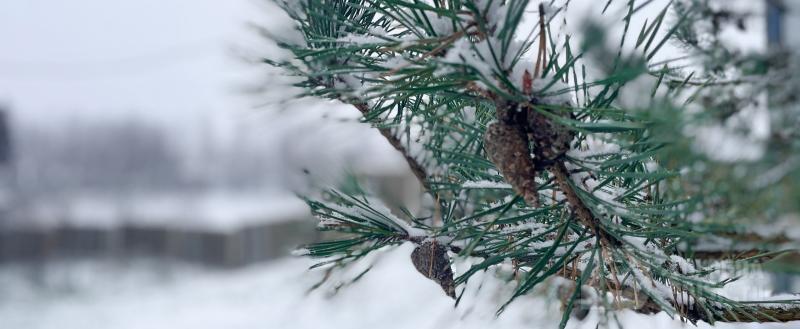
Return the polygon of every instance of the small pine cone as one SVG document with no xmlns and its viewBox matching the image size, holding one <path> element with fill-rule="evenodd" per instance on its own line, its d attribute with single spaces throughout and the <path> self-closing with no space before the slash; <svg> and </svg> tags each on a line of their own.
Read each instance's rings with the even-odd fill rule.
<svg viewBox="0 0 800 329">
<path fill-rule="evenodd" d="M 528 120 L 527 118 L 528 112 L 526 108 L 519 105 L 519 104 L 509 101 L 501 100 L 495 105 L 496 111 L 496 116 L 499 122 L 503 124 L 510 125 L 519 125 L 524 126 Z"/>
<path fill-rule="evenodd" d="M 447 247 L 434 241 L 426 241 L 415 248 L 411 255 L 412 262 L 418 271 L 426 277 L 438 283 L 449 297 L 455 298 L 455 286 L 453 277 L 453 273 L 450 267 L 450 261 L 447 255 Z"/>
<path fill-rule="evenodd" d="M 534 153 L 538 161 L 546 164 L 554 161 L 565 154 L 570 148 L 570 144 L 575 136 L 574 132 L 567 127 L 555 122 L 546 116 L 531 108 L 528 117 L 528 130 L 531 136 L 531 140 L 534 145 Z"/>
<path fill-rule="evenodd" d="M 516 192 L 521 195 L 528 205 L 535 207 L 539 206 L 537 187 L 535 180 L 536 173 L 534 163 L 529 150 L 528 138 L 522 127 L 495 122 L 489 125 L 484 136 L 484 147 L 490 161 L 492 161 L 503 176 L 513 187 Z"/>
</svg>

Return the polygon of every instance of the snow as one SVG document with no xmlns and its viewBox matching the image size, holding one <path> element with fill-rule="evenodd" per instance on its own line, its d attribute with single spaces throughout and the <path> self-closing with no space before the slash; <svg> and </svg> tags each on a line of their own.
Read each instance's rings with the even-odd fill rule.
<svg viewBox="0 0 800 329">
<path fill-rule="evenodd" d="M 500 57 L 495 51 L 501 43 L 496 34 L 505 24 L 508 7 L 501 1 L 476 1 L 475 5 L 481 12 L 489 31 L 486 37 L 476 41 L 463 36 L 454 42 L 440 62 L 446 64 L 462 64 L 472 68 L 480 74 L 482 79 L 476 82 L 481 88 L 486 88 L 485 83 L 494 83 L 494 72 L 501 72 L 511 68 L 511 62 L 513 57 L 522 46 L 522 42 L 515 40 L 511 42 L 504 56 Z M 453 72 L 456 68 L 442 64 L 436 73 L 445 75 Z M 433 23 L 435 29 L 441 29 L 440 23 Z M 448 29 L 446 34 L 453 34 L 452 29 Z"/>
<path fill-rule="evenodd" d="M 622 203 L 616 200 L 625 193 L 624 189 L 610 184 L 599 188 L 601 181 L 586 171 L 572 174 L 571 178 L 576 186 L 582 186 L 584 190 L 590 193 L 598 200 L 602 202 L 603 210 L 619 215 L 627 215 L 628 213 L 627 207 Z M 567 166 L 568 168 L 572 167 L 574 166 Z"/>
<path fill-rule="evenodd" d="M 571 89 L 568 85 L 553 77 L 554 78 L 535 79 L 532 86 L 533 90 L 542 94 L 541 97 L 540 102 L 547 105 L 566 106 L 573 106 Z M 520 78 L 514 81 L 522 81 L 520 72 Z M 533 67 L 533 65 L 529 65 L 528 67 Z M 515 72 L 519 72 L 518 68 Z"/>
<path fill-rule="evenodd" d="M 658 300 L 662 304 L 669 304 L 668 300 L 674 300 L 673 292 L 671 288 L 664 283 L 651 279 L 646 275 L 637 267 L 631 267 L 631 272 L 637 283 L 637 286 L 647 291 L 650 296 Z"/>
<path fill-rule="evenodd" d="M 386 222 L 387 219 L 390 223 L 386 223 L 402 230 L 410 237 L 423 237 L 429 235 L 422 229 L 413 227 L 406 221 L 395 216 L 389 208 L 384 202 L 377 198 L 365 195 L 364 200 L 365 206 L 355 202 L 349 204 L 341 205 L 329 202 L 323 204 L 333 212 L 340 214 L 347 214 L 348 216 L 335 216 L 335 219 L 327 214 L 331 211 L 326 211 L 326 215 L 315 214 L 319 221 L 319 227 L 324 227 L 335 226 L 343 224 L 342 222 L 353 221 L 349 216 L 355 216 L 360 218 L 369 219 L 373 221 Z"/>
<path fill-rule="evenodd" d="M 697 271 L 693 265 L 683 257 L 676 255 L 672 255 L 671 254 L 670 259 L 675 264 L 682 274 L 691 274 L 696 272 Z"/>
<path fill-rule="evenodd" d="M 499 182 L 483 180 L 481 181 L 467 181 L 462 184 L 462 188 L 486 189 L 510 189 L 511 185 L 505 182 Z"/>
<path fill-rule="evenodd" d="M 292 1 L 276 1 L 276 4 L 287 10 L 285 14 L 283 13 L 270 3 L 261 3 L 263 11 L 269 13 L 271 24 L 264 29 L 272 38 L 278 41 L 293 45 L 303 45 L 306 41 L 304 35 L 301 33 L 296 21 L 295 21 L 288 16 L 292 15 L 294 17 L 305 17 L 305 12 L 302 10 L 300 2 Z M 288 53 L 283 59 L 290 59 Z"/>
<path fill-rule="evenodd" d="M 291 251 L 291 255 L 295 257 L 306 256 L 307 256 L 311 254 L 311 251 L 309 249 L 305 248 L 298 248 Z"/>
<path fill-rule="evenodd" d="M 570 149 L 567 153 L 568 156 L 578 159 L 590 159 L 588 158 L 604 155 L 610 155 L 619 154 L 621 151 L 620 145 L 609 142 L 596 135 L 588 135 L 581 143 L 579 147 Z"/>
<path fill-rule="evenodd" d="M 408 60 L 401 56 L 395 56 L 390 58 L 389 58 L 384 61 L 381 63 L 379 63 L 379 65 L 390 70 L 396 70 L 411 65 L 412 62 L 408 61 Z"/>
<path fill-rule="evenodd" d="M 493 78 L 493 65 L 490 65 L 488 62 L 492 57 L 490 49 L 491 42 L 486 39 L 474 43 L 468 39 L 463 38 L 453 43 L 452 47 L 448 49 L 444 57 L 440 62 L 451 64 L 463 64 L 477 70 L 484 80 L 489 80 Z M 444 74 L 450 73 L 454 70 L 448 66 L 443 66 L 437 69 L 437 73 Z"/>
<path fill-rule="evenodd" d="M 343 43 L 355 44 L 359 45 L 374 44 L 379 44 L 387 42 L 378 36 L 372 35 L 368 35 L 351 33 L 337 39 L 338 42 Z"/>
<path fill-rule="evenodd" d="M 26 224 L 46 227 L 61 225 L 76 227 L 103 228 L 110 228 L 126 224 L 142 226 L 193 228 L 221 231 L 235 230 L 248 225 L 309 218 L 310 214 L 307 205 L 294 195 L 270 193 L 247 194 L 237 193 L 221 193 L 219 194 L 168 194 L 126 197 L 122 196 L 78 195 L 63 199 L 38 200 L 29 210 Z"/>
<path fill-rule="evenodd" d="M 426 231 L 419 228 L 413 227 L 406 221 L 395 216 L 386 205 L 378 198 L 371 197 L 366 200 L 372 208 L 388 218 L 395 224 L 401 228 L 411 237 L 423 237 L 428 235 Z"/>
<path fill-rule="evenodd" d="M 453 34 L 454 31 L 453 26 L 453 21 L 449 18 L 440 16 L 432 12 L 428 11 L 421 11 L 426 16 L 427 22 L 430 22 L 432 28 L 434 33 L 436 33 L 436 36 L 447 36 Z"/>
<path fill-rule="evenodd" d="M 534 222 L 530 222 L 526 223 L 518 224 L 501 228 L 500 232 L 504 234 L 508 234 L 528 230 L 530 230 L 529 236 L 536 236 L 546 231 L 551 228 L 545 224 Z"/>
<path fill-rule="evenodd" d="M 644 243 L 648 240 L 646 238 L 630 236 L 625 236 L 624 240 L 633 247 L 638 250 L 644 252 L 651 254 L 654 257 L 656 257 L 662 260 L 666 260 L 667 256 L 660 249 L 653 245 L 653 243 L 648 244 Z"/>
<path fill-rule="evenodd" d="M 207 328 L 245 328 L 330 329 L 419 328 L 456 329 L 489 328 L 508 329 L 540 327 L 555 328 L 561 317 L 560 305 L 540 296 L 557 290 L 558 280 L 546 284 L 538 297 L 523 296 L 513 303 L 498 319 L 493 313 L 514 286 L 478 273 L 470 282 L 472 289 L 467 292 L 458 308 L 453 308 L 453 301 L 445 296 L 436 284 L 420 275 L 410 263 L 409 257 L 413 247 L 408 244 L 388 251 L 374 260 L 374 268 L 360 280 L 341 289 L 333 295 L 334 282 L 308 294 L 307 289 L 319 280 L 323 273 L 305 271 L 310 261 L 300 258 L 287 259 L 228 272 L 204 270 L 200 268 L 138 261 L 127 263 L 84 262 L 51 264 L 39 267 L 7 266 L 0 269 L 0 328 L 61 329 L 102 327 L 111 329 L 140 328 L 200 329 Z M 645 326 L 650 329 L 687 328 L 686 324 L 662 314 L 650 316 L 622 310 L 618 318 L 627 329 Z M 712 328 L 733 329 L 764 328 L 778 329 L 798 327 L 798 323 L 768 324 L 734 324 L 720 323 Z M 594 329 L 597 322 L 597 310 L 593 310 L 585 321 L 571 320 L 568 329 Z M 709 329 L 709 324 L 700 323 L 698 328 Z M 742 285 L 753 284 L 743 280 Z"/>
</svg>

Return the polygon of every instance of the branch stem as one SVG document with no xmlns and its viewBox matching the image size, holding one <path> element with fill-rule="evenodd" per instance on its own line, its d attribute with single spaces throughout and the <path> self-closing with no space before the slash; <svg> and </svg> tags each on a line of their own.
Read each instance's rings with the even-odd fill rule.
<svg viewBox="0 0 800 329">
<path fill-rule="evenodd" d="M 559 160 L 547 169 L 552 173 L 559 188 L 565 195 L 568 202 L 582 224 L 591 229 L 600 240 L 604 247 L 619 246 L 622 244 L 617 238 L 611 235 L 603 229 L 601 225 L 592 212 L 584 203 L 580 198 L 570 183 L 570 174 L 563 160 Z"/>
</svg>

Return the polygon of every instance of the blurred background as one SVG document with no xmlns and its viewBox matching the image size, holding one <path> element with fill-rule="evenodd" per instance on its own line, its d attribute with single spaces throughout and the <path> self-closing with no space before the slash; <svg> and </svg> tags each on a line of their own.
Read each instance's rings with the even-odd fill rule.
<svg viewBox="0 0 800 329">
<path fill-rule="evenodd" d="M 319 239 L 307 207 L 296 195 L 317 186 L 357 177 L 387 199 L 402 200 L 409 208 L 419 207 L 419 189 L 404 162 L 375 130 L 358 122 L 358 113 L 350 107 L 328 102 L 308 100 L 285 103 L 279 99 L 297 92 L 277 82 L 287 79 L 247 59 L 276 52 L 252 27 L 252 23 L 278 31 L 289 28 L 287 19 L 265 1 L 237 0 L 117 0 L 29 0 L 0 2 L 0 328 L 447 328 L 463 316 L 452 310 L 452 302 L 407 263 L 408 245 L 384 256 L 366 279 L 336 295 L 307 292 L 324 274 L 305 272 L 311 262 L 287 257 L 295 246 Z M 770 15 L 766 1 L 760 10 L 759 44 L 766 48 L 768 36 L 780 36 L 795 23 L 787 7 Z M 517 328 L 543 317 L 561 318 L 558 312 L 530 314 L 520 311 L 517 316 L 506 316 L 492 326 Z M 741 293 L 756 293 L 769 284 L 763 279 L 760 284 L 739 287 Z M 653 318 L 656 328 L 669 328 L 676 322 L 660 316 Z M 557 306 L 529 301 L 518 306 L 557 310 Z M 467 327 L 482 328 L 486 323 L 472 321 Z"/>
<path fill-rule="evenodd" d="M 169 1 L 79 1 L 72 3 L 36 1 L 2 3 L 0 34 L 3 50 L 0 54 L 0 160 L 2 171 L 0 262 L 58 259 L 75 255 L 112 256 L 135 254 L 228 267 L 241 266 L 281 256 L 296 242 L 307 240 L 313 233 L 305 205 L 295 196 L 316 184 L 333 182 L 344 169 L 380 179 L 403 174 L 401 164 L 370 129 L 357 123 L 355 111 L 334 103 L 308 102 L 278 103 L 269 96 L 290 93 L 289 88 L 277 83 L 265 84 L 281 77 L 247 61 L 248 53 L 270 54 L 268 44 L 247 24 L 280 25 L 281 15 L 270 15 L 267 1 Z M 355 148 L 355 144 L 380 153 L 366 155 Z M 274 93 L 263 90 L 265 85 L 284 88 Z"/>
<path fill-rule="evenodd" d="M 404 162 L 376 131 L 358 122 L 359 113 L 350 107 L 322 101 L 285 102 L 294 93 L 277 73 L 251 61 L 252 57 L 278 56 L 254 26 L 265 27 L 275 31 L 291 30 L 287 18 L 267 1 L 157 0 L 117 1 L 93 0 L 67 1 L 0 1 L 0 328 L 260 328 L 297 327 L 298 312 L 286 312 L 285 308 L 307 303 L 306 291 L 321 278 L 306 274 L 310 261 L 287 258 L 294 247 L 319 239 L 307 206 L 297 196 L 320 184 L 333 184 L 357 176 L 388 196 L 419 195 Z M 307 326 L 318 327 L 325 316 L 308 318 Z"/>
</svg>

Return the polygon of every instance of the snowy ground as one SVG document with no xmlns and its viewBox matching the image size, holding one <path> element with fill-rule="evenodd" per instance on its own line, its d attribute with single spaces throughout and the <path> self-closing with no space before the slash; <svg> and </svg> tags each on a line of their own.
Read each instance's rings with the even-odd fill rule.
<svg viewBox="0 0 800 329">
<path fill-rule="evenodd" d="M 350 329 L 371 328 L 555 328 L 560 318 L 558 306 L 540 297 L 520 299 L 498 319 L 493 318 L 498 292 L 509 288 L 497 285 L 496 280 L 486 280 L 479 296 L 467 296 L 458 309 L 442 294 L 437 286 L 417 273 L 408 260 L 412 247 L 405 245 L 388 252 L 377 260 L 375 267 L 363 279 L 332 294 L 329 286 L 311 293 L 306 291 L 319 277 L 320 273 L 306 272 L 309 261 L 304 259 L 288 259 L 235 271 L 213 271 L 177 265 L 166 266 L 146 261 L 120 263 L 91 261 L 32 266 L 13 266 L 0 269 L 0 328 L 171 328 L 346 328 Z M 647 324 L 648 329 L 675 328 L 687 326 L 664 315 L 647 316 L 626 312 L 619 317 L 626 328 L 638 328 Z M 717 328 L 799 328 L 800 323 L 762 325 L 750 324 L 739 325 L 717 324 Z M 585 322 L 571 322 L 571 328 L 595 328 L 596 317 L 590 315 Z M 737 288 L 741 294 L 754 294 L 757 290 L 751 281 Z M 699 328 L 708 328 L 708 324 L 701 324 Z"/>
</svg>

